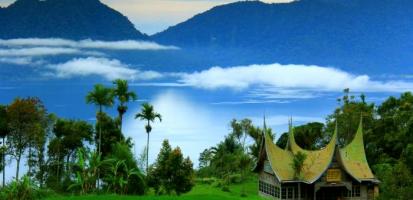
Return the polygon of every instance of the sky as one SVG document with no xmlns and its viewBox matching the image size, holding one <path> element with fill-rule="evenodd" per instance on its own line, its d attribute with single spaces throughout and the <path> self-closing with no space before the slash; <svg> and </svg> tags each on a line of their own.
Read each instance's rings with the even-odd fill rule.
<svg viewBox="0 0 413 200">
<path fill-rule="evenodd" d="M 234 2 L 234 0 L 100 0 L 104 3 L 126 15 L 132 23 L 134 23 L 135 27 L 142 32 L 148 34 L 153 34 L 162 31 L 168 27 L 184 21 L 199 13 L 203 12 L 215 6 L 228 3 Z M 282 3 L 289 2 L 292 0 L 264 0 L 264 2 L 273 3 Z M 16 0 L 0 0 L 0 6 L 6 6 L 15 1 Z"/>
</svg>

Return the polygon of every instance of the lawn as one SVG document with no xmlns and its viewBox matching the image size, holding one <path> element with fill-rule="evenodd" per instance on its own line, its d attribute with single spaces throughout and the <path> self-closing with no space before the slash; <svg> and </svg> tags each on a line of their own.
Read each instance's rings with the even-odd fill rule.
<svg viewBox="0 0 413 200">
<path fill-rule="evenodd" d="M 219 188 L 214 187 L 210 185 L 203 184 L 199 184 L 194 187 L 191 192 L 180 196 L 156 196 L 152 195 L 142 196 L 121 196 L 111 195 L 89 196 L 60 197 L 49 198 L 46 200 L 136 200 L 151 200 L 155 199 L 160 200 L 206 200 L 235 200 L 239 199 L 252 200 L 260 200 L 264 199 L 257 195 L 257 181 L 256 180 L 245 183 L 245 187 L 247 195 L 247 197 L 242 197 L 240 196 L 242 185 L 232 185 L 230 188 L 231 192 L 224 192 Z"/>
</svg>

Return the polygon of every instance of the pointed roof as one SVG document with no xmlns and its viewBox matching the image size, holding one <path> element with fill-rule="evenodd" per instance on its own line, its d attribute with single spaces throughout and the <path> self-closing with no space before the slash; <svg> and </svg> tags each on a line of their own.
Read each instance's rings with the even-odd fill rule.
<svg viewBox="0 0 413 200">
<path fill-rule="evenodd" d="M 334 155 L 336 143 L 337 131 L 336 129 L 329 143 L 323 148 L 319 150 L 313 151 L 303 149 L 296 143 L 294 135 L 294 128 L 291 128 L 289 135 L 289 138 L 291 151 L 294 155 L 301 151 L 308 156 L 304 162 L 303 172 L 302 170 L 303 176 L 303 181 L 308 183 L 312 183 L 319 179 L 321 176 L 328 168 Z"/>
<path fill-rule="evenodd" d="M 294 129 L 291 125 L 290 128 L 288 142 L 288 149 L 283 149 L 274 144 L 270 136 L 264 132 L 263 143 L 262 141 L 261 151 L 266 153 L 270 165 L 275 175 L 280 182 L 302 182 L 311 184 L 318 180 L 326 171 L 331 163 L 335 154 L 337 145 L 337 126 L 329 143 L 322 149 L 314 151 L 302 149 L 296 142 L 294 135 Z M 358 130 L 352 142 L 342 149 L 339 149 L 339 156 L 346 172 L 358 181 L 368 181 L 379 182 L 375 178 L 367 162 L 365 154 L 362 131 L 362 123 L 361 121 Z M 295 173 L 291 165 L 295 156 L 299 151 L 307 155 L 302 172 L 302 179 L 297 181 L 294 177 Z M 258 171 L 258 165 L 263 163 L 262 159 L 265 155 L 265 153 L 260 153 L 260 160 L 254 171 Z"/>
<path fill-rule="evenodd" d="M 358 129 L 351 143 L 339 150 L 341 162 L 345 170 L 349 174 L 355 179 L 360 182 L 363 181 L 377 181 L 370 168 L 368 164 L 367 159 L 365 153 L 363 135 L 363 124 L 361 118 Z"/>
</svg>

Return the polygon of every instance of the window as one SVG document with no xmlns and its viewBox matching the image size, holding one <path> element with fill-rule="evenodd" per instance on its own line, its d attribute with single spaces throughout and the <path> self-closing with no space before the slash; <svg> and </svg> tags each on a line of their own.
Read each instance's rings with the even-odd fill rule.
<svg viewBox="0 0 413 200">
<path fill-rule="evenodd" d="M 353 185 L 352 189 L 353 191 L 353 195 L 351 196 L 356 197 L 360 197 L 360 185 Z"/>
<path fill-rule="evenodd" d="M 261 181 L 259 181 L 259 191 L 265 194 L 275 197 L 279 198 L 280 192 L 280 188 L 274 185 Z"/>
<path fill-rule="evenodd" d="M 264 164 L 264 172 L 271 174 L 273 174 L 273 171 L 269 162 L 270 161 L 265 161 Z"/>
<path fill-rule="evenodd" d="M 283 187 L 282 190 L 282 196 L 281 194 L 282 198 L 282 199 L 286 199 L 286 195 L 287 197 L 286 192 L 287 192 L 285 187 Z"/>
<path fill-rule="evenodd" d="M 288 187 L 287 190 L 287 198 L 292 199 L 293 197 L 293 188 L 292 187 Z"/>
</svg>

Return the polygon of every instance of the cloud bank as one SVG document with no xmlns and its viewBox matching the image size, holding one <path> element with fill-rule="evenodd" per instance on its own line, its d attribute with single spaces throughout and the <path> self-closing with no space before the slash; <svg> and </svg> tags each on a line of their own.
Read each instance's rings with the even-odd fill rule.
<svg viewBox="0 0 413 200">
<path fill-rule="evenodd" d="M 90 39 L 77 41 L 57 38 L 45 38 L 47 39 L 39 38 L 25 38 L 23 39 L 18 39 L 0 40 L 0 46 L 15 47 L 29 47 L 33 46 L 44 47 L 69 47 L 79 49 L 95 49 L 118 50 L 175 50 L 179 48 L 172 46 L 165 46 L 154 42 L 144 41 L 129 40 L 119 41 L 106 41 L 92 40 Z"/>
<path fill-rule="evenodd" d="M 276 90 L 287 97 L 299 91 L 308 96 L 307 91 L 336 92 L 342 91 L 345 88 L 349 88 L 353 91 L 360 92 L 398 92 L 409 91 L 413 89 L 413 83 L 402 81 L 374 81 L 367 75 L 356 75 L 337 69 L 329 67 L 322 67 L 318 66 L 269 64 L 270 65 L 256 65 L 229 67 L 230 68 L 215 67 L 202 71 L 198 72 L 183 74 L 178 82 L 193 87 L 211 90 L 221 89 L 244 90 L 252 88 L 260 88 L 257 93 L 262 90 L 274 92 Z"/>
<path fill-rule="evenodd" d="M 115 79 L 138 80 L 149 80 L 159 78 L 163 75 L 154 71 L 142 71 L 135 69 L 131 68 L 127 65 L 122 63 L 119 60 L 113 59 L 90 57 L 87 58 L 76 58 L 71 60 L 64 63 L 49 65 L 48 68 L 52 71 L 47 75 L 59 78 L 67 78 L 93 76 L 99 76 L 111 81 Z"/>
</svg>

